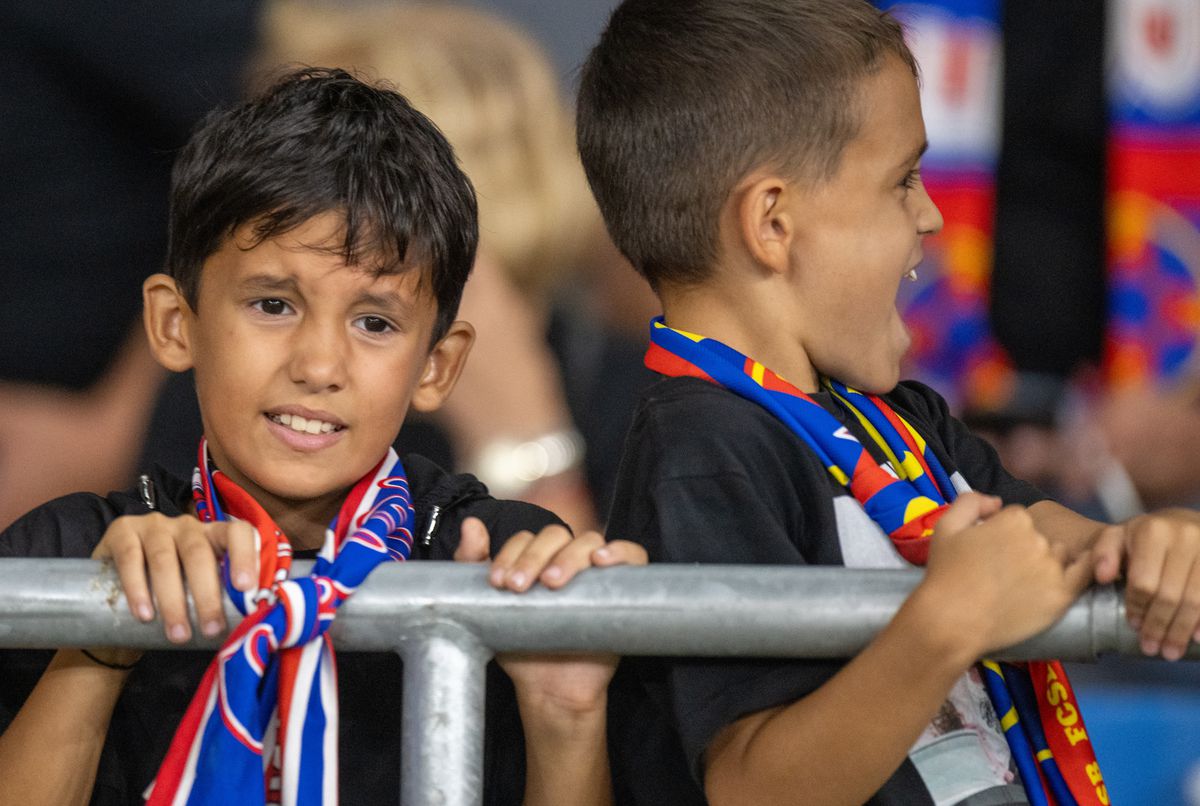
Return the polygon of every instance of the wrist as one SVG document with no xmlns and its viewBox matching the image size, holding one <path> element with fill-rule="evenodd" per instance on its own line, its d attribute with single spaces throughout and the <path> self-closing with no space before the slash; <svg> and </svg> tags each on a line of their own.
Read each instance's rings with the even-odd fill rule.
<svg viewBox="0 0 1200 806">
<path fill-rule="evenodd" d="M 987 631 L 979 616 L 980 608 L 964 604 L 958 597 L 947 595 L 937 588 L 922 581 L 913 591 L 897 613 L 893 623 L 910 632 L 912 645 L 934 665 L 956 674 L 969 668 L 989 649 L 984 640 Z"/>
<path fill-rule="evenodd" d="M 134 669 L 143 654 L 141 650 L 117 647 L 88 647 L 72 651 L 78 656 L 80 664 L 89 664 L 94 667 L 106 669 L 115 673 L 127 674 Z"/>
<path fill-rule="evenodd" d="M 499 438 L 491 441 L 478 451 L 471 463 L 471 472 L 487 486 L 492 495 L 498 498 L 520 497 L 538 484 L 574 471 L 581 467 L 584 455 L 584 440 L 575 429 L 567 427 L 542 434 L 526 440 Z"/>
<path fill-rule="evenodd" d="M 592 697 L 576 697 L 564 698 L 537 692 L 522 692 L 518 690 L 518 705 L 522 720 L 527 725 L 537 725 L 544 731 L 551 731 L 567 737 L 579 735 L 579 729 L 606 722 L 607 692 L 603 691 Z"/>
</svg>

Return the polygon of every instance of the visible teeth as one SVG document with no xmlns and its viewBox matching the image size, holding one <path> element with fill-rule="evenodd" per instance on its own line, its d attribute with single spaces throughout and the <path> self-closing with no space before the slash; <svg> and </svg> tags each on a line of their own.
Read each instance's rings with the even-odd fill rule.
<svg viewBox="0 0 1200 806">
<path fill-rule="evenodd" d="M 314 435 L 332 432 L 338 430 L 338 426 L 332 423 L 313 419 L 307 419 L 299 415 L 283 414 L 271 414 L 270 419 L 282 425 L 289 427 L 294 431 Z"/>
</svg>

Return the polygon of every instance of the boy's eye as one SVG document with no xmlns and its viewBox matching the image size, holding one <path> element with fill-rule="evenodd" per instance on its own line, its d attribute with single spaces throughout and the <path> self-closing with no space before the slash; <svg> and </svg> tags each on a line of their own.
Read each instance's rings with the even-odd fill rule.
<svg viewBox="0 0 1200 806">
<path fill-rule="evenodd" d="M 286 314 L 291 310 L 291 306 L 286 302 L 279 299 L 270 298 L 256 301 L 252 306 L 266 315 L 277 316 Z"/>
<path fill-rule="evenodd" d="M 910 171 L 906 174 L 900 185 L 906 189 L 913 189 L 920 183 L 921 177 L 919 168 Z"/>
<path fill-rule="evenodd" d="M 395 328 L 387 320 L 377 316 L 363 316 L 358 319 L 357 323 L 360 328 L 370 333 L 374 333 L 379 334 L 391 332 Z"/>
</svg>

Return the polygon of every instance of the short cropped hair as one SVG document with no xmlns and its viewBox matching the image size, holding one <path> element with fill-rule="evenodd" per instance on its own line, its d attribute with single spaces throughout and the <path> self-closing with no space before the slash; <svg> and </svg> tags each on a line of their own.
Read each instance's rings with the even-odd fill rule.
<svg viewBox="0 0 1200 806">
<path fill-rule="evenodd" d="M 214 111 L 203 120 L 177 158 L 172 175 L 167 270 L 196 311 L 203 263 L 241 226 L 251 225 L 255 244 L 284 233 L 321 214 L 335 211 L 344 218 L 344 235 L 337 251 L 347 263 L 378 275 L 420 270 L 421 288 L 430 292 L 438 307 L 433 342 L 443 336 L 456 315 L 462 291 L 473 264 L 478 238 L 477 205 L 473 186 L 458 166 L 452 149 L 435 125 L 388 86 L 366 84 L 342 69 L 306 68 L 289 73 L 260 95 L 236 107 Z"/>
<path fill-rule="evenodd" d="M 717 259 L 718 217 L 735 183 L 755 167 L 768 165 L 800 180 L 820 182 L 836 174 L 844 148 L 856 135 L 862 118 L 856 94 L 861 79 L 879 69 L 888 53 L 900 58 L 916 75 L 917 69 L 898 22 L 862 0 L 625 0 L 616 10 L 582 70 L 577 110 L 577 143 L 588 178 L 614 243 L 657 290 L 661 283 L 694 284 L 706 279 Z"/>
</svg>

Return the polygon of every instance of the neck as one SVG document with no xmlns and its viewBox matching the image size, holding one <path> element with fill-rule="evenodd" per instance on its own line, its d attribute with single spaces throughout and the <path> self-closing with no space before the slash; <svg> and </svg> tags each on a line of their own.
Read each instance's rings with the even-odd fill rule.
<svg viewBox="0 0 1200 806">
<path fill-rule="evenodd" d="M 717 340 L 759 362 L 804 392 L 810 393 L 820 391 L 819 373 L 811 363 L 801 340 L 794 335 L 793 321 L 786 308 L 787 295 L 782 295 L 770 279 L 737 284 L 721 282 L 719 276 L 698 286 L 664 288 L 661 292 L 665 323 L 670 327 Z"/>
<path fill-rule="evenodd" d="M 348 491 L 341 491 L 318 499 L 299 501 L 287 501 L 267 495 L 268 501 L 256 494 L 255 497 L 286 536 L 296 551 L 319 549 L 324 544 L 326 528 L 336 515 Z"/>
</svg>

